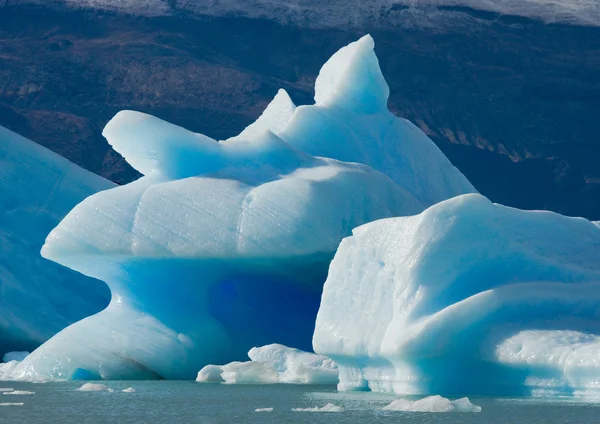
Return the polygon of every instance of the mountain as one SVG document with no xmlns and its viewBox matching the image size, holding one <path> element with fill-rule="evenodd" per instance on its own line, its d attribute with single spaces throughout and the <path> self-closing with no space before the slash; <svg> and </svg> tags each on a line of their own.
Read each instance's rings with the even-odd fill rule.
<svg viewBox="0 0 600 424">
<path fill-rule="evenodd" d="M 143 111 L 221 140 L 234 135 L 255 119 L 280 87 L 287 90 L 296 104 L 312 103 L 312 87 L 321 63 L 337 49 L 368 32 L 374 37 L 383 72 L 391 87 L 390 109 L 415 123 L 427 133 L 482 194 L 497 202 L 525 209 L 549 209 L 569 215 L 600 219 L 600 128 L 595 124 L 600 116 L 600 31 L 594 2 L 497 1 L 488 11 L 474 8 L 484 3 L 472 1 L 399 2 L 375 1 L 361 3 L 301 1 L 284 3 L 263 1 L 195 2 L 191 1 L 119 2 L 26 2 L 13 0 L 0 2 L 0 124 L 35 140 L 87 169 L 121 184 L 139 177 L 101 138 L 101 129 L 121 108 Z"/>
</svg>

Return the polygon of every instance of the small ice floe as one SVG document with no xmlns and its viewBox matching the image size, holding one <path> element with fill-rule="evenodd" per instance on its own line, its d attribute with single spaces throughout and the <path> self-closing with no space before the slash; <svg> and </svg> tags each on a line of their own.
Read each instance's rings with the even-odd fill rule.
<svg viewBox="0 0 600 424">
<path fill-rule="evenodd" d="M 273 410 L 273 408 L 271 407 L 267 408 L 259 408 L 255 409 L 255 412 L 272 412 Z"/>
<path fill-rule="evenodd" d="M 107 392 L 111 393 L 115 391 L 114 389 L 110 388 L 109 389 L 108 387 Z"/>
<path fill-rule="evenodd" d="M 133 393 L 137 391 L 132 387 L 128 387 L 130 388 L 123 389 L 122 392 L 127 393 Z"/>
<path fill-rule="evenodd" d="M 14 391 L 14 388 L 0 388 L 0 393 L 5 392 L 10 392 Z"/>
<path fill-rule="evenodd" d="M 330 403 L 329 403 L 321 408 L 316 407 L 310 408 L 292 408 L 292 411 L 297 412 L 343 412 L 346 410 L 342 407 Z"/>
<path fill-rule="evenodd" d="M 214 365 L 207 365 L 199 371 L 196 381 L 201 382 L 215 382 L 231 384 L 275 384 L 279 383 L 300 384 L 329 384 L 334 385 L 339 382 L 339 371 L 336 363 L 328 357 L 307 352 L 277 344 L 272 344 L 266 346 L 253 348 L 247 353 L 251 361 L 241 362 L 233 362 L 222 366 Z"/>
<path fill-rule="evenodd" d="M 0 406 L 20 406 L 24 405 L 24 403 L 0 403 Z"/>
<path fill-rule="evenodd" d="M 437 395 L 435 396 L 430 396 L 419 400 L 413 401 L 405 399 L 398 399 L 381 409 L 391 411 L 420 412 L 481 412 L 481 407 L 471 403 L 469 399 L 466 397 L 452 401 L 446 398 Z"/>
<path fill-rule="evenodd" d="M 106 385 L 98 383 L 85 383 L 79 388 L 75 390 L 80 391 L 114 391 L 113 389 L 109 389 Z"/>
<path fill-rule="evenodd" d="M 220 383 L 225 382 L 221 376 L 222 371 L 222 367 L 217 365 L 207 365 L 199 371 L 196 381 L 199 382 L 207 382 Z"/>
<path fill-rule="evenodd" d="M 31 395 L 35 394 L 35 392 L 22 390 L 13 390 L 11 391 L 3 392 L 3 395 Z"/>
</svg>

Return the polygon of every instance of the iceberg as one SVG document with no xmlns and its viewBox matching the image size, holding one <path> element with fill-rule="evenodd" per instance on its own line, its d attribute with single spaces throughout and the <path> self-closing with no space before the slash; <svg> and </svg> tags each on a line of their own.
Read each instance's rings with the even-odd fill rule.
<svg viewBox="0 0 600 424">
<path fill-rule="evenodd" d="M 439 395 L 431 396 L 419 400 L 413 401 L 405 399 L 398 399 L 381 409 L 388 411 L 421 412 L 481 412 L 481 407 L 476 405 L 472 404 L 468 398 L 463 398 L 452 401 Z"/>
<path fill-rule="evenodd" d="M 330 358 L 277 344 L 266 346 L 252 348 L 248 354 L 251 360 L 246 362 L 233 362 L 224 366 L 208 365 L 199 371 L 196 381 L 201 382 L 222 382 L 230 384 L 274 384 L 278 383 L 297 384 L 338 384 L 338 367 Z"/>
<path fill-rule="evenodd" d="M 562 396 L 593 389 L 599 385 L 600 320 L 598 313 L 600 298 L 600 229 L 584 218 L 571 218 L 544 211 L 524 211 L 494 204 L 481 195 L 467 194 L 440 203 L 415 216 L 384 219 L 356 228 L 352 236 L 343 240 L 331 264 L 317 320 L 313 343 L 315 352 L 331 357 L 340 367 L 339 389 L 385 391 L 403 394 L 482 395 L 532 395 L 537 389 L 552 388 Z"/>
<path fill-rule="evenodd" d="M 359 225 L 382 218 L 419 213 L 431 203 L 474 190 L 462 174 L 451 165 L 434 143 L 412 124 L 389 113 L 386 104 L 389 91 L 378 65 L 371 37 L 367 36 L 337 52 L 323 67 L 315 85 L 315 105 L 296 107 L 287 94 L 281 90 L 260 118 L 237 137 L 220 142 L 142 113 L 122 110 L 108 124 L 103 133 L 113 148 L 144 176 L 133 183 L 94 194 L 76 206 L 48 236 L 41 255 L 88 276 L 107 282 L 113 297 L 107 309 L 66 328 L 25 359 L 17 370 L 19 378 L 116 379 L 193 379 L 204 364 L 232 362 L 244 357 L 249 348 L 276 342 L 309 350 L 326 271 L 340 241 Z M 259 365 L 238 365 L 234 375 L 263 375 Z"/>
<path fill-rule="evenodd" d="M 103 309 L 110 301 L 110 292 L 104 283 L 89 278 L 42 258 L 39 253 L 47 235 L 73 207 L 91 194 L 116 186 L 110 182 L 83 169 L 37 144 L 5 128 L 0 127 L 0 337 L 0 356 L 7 352 L 18 350 L 33 350 L 56 333 L 72 323 Z"/>
</svg>

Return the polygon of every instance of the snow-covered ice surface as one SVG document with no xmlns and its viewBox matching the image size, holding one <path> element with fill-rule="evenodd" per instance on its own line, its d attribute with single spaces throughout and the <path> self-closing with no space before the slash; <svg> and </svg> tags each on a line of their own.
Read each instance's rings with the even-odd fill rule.
<svg viewBox="0 0 600 424">
<path fill-rule="evenodd" d="M 75 205 L 93 193 L 113 187 L 112 183 L 83 169 L 39 145 L 0 126 L 0 356 L 9 351 L 35 348 L 59 331 L 74 322 L 99 311 L 108 304 L 110 294 L 105 284 L 86 277 L 42 258 L 39 253 L 47 235 Z"/>
<path fill-rule="evenodd" d="M 475 394 L 592 396 L 600 383 L 600 318 L 597 311 L 600 298 L 600 229 L 583 218 L 571 218 L 544 211 L 523 211 L 494 204 L 481 195 L 467 194 L 442 202 L 415 216 L 378 220 L 355 229 L 352 236 L 343 240 L 331 265 L 318 315 L 313 343 L 315 351 L 330 357 L 340 366 L 340 390 L 394 391 L 403 394 Z"/>
<path fill-rule="evenodd" d="M 474 190 L 465 178 L 415 125 L 392 115 L 387 108 L 388 87 L 381 73 L 369 35 L 337 52 L 324 66 L 316 82 L 315 105 L 295 107 L 285 92 L 280 92 L 260 119 L 239 137 L 219 142 L 141 113 L 125 111 L 116 115 L 103 131 L 111 146 L 145 176 L 130 184 L 92 195 L 77 206 L 49 235 L 41 255 L 108 284 L 113 296 L 108 308 L 65 329 L 25 359 L 16 370 L 19 378 L 122 379 L 193 379 L 204 365 L 240 360 L 251 347 L 277 342 L 308 350 L 328 265 L 341 239 L 355 227 L 380 218 L 418 213 L 433 202 Z M 254 376 L 256 365 L 243 365 L 244 375 Z"/>
<path fill-rule="evenodd" d="M 196 381 L 201 382 L 222 382 L 230 384 L 273 384 L 278 383 L 301 384 L 338 384 L 338 371 L 337 366 L 330 358 L 277 344 L 252 348 L 248 354 L 251 360 L 246 362 L 233 362 L 224 366 L 208 365 L 199 371 Z"/>
<path fill-rule="evenodd" d="M 398 399 L 381 409 L 392 411 L 417 412 L 481 412 L 481 407 L 472 404 L 468 398 L 462 398 L 452 401 L 439 395 L 435 395 L 418 400 Z"/>
</svg>

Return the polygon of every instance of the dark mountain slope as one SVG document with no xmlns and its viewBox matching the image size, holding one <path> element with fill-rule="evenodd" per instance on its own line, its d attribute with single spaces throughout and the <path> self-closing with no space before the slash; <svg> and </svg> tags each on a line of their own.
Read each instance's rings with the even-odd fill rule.
<svg viewBox="0 0 600 424">
<path fill-rule="evenodd" d="M 600 94 L 600 28 L 557 25 L 459 8 L 437 11 L 429 26 L 415 26 L 411 20 L 396 28 L 307 29 L 260 20 L 179 16 L 147 18 L 92 11 L 58 10 L 32 6 L 0 7 L 0 124 L 42 144 L 94 172 L 122 183 L 137 177 L 116 154 L 110 151 L 100 132 L 105 123 L 120 109 L 141 110 L 220 139 L 235 134 L 257 116 L 279 87 L 284 87 L 298 104 L 311 102 L 313 81 L 321 65 L 336 49 L 370 31 L 374 37 L 382 68 L 391 88 L 390 108 L 420 125 L 483 194 L 498 202 L 522 208 L 545 208 L 599 220 L 600 216 Z"/>
</svg>

